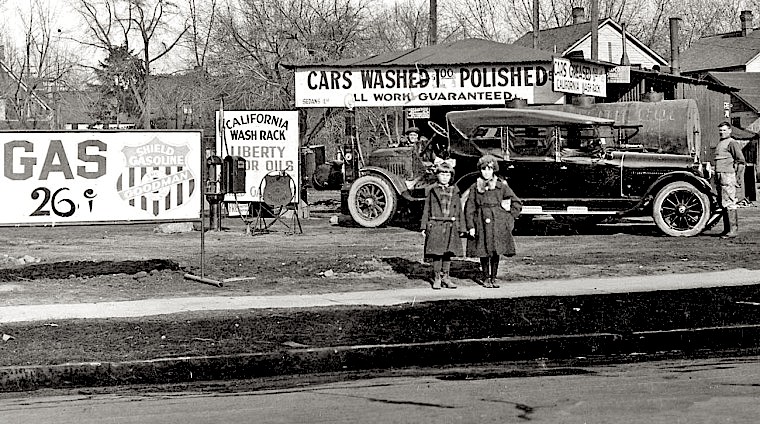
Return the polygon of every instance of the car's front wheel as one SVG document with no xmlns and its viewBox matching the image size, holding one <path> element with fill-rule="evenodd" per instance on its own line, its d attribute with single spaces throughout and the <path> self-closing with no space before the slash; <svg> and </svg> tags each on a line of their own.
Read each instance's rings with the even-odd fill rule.
<svg viewBox="0 0 760 424">
<path fill-rule="evenodd" d="M 391 220 L 396 211 L 398 201 L 396 193 L 390 184 L 384 179 L 375 175 L 366 175 L 359 178 L 351 185 L 348 196 L 348 208 L 352 218 L 356 223 L 364 227 L 378 227 L 387 223 Z"/>
<path fill-rule="evenodd" d="M 702 232 L 705 228 L 710 215 L 710 202 L 708 196 L 693 185 L 687 182 L 680 181 L 671 183 L 663 187 L 656 195 L 653 205 L 653 217 L 656 224 L 661 231 L 668 235 L 673 236 L 687 237 L 696 235 Z"/>
</svg>

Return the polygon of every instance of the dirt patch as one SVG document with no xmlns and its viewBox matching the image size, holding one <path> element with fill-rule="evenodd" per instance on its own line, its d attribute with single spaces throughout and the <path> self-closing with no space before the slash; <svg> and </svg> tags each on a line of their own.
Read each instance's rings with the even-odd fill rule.
<svg viewBox="0 0 760 424">
<path fill-rule="evenodd" d="M 31 265 L 17 268 L 5 269 L 0 269 L 0 282 L 24 280 L 49 279 L 64 279 L 80 277 L 87 277 L 122 274 L 132 275 L 144 272 L 167 270 L 181 270 L 176 261 L 155 259 L 140 261 L 66 261 Z"/>
<path fill-rule="evenodd" d="M 325 209 L 301 221 L 304 234 L 292 235 L 275 226 L 270 234 L 247 236 L 243 222 L 236 218 L 223 219 L 224 232 L 205 232 L 202 252 L 200 232 L 169 234 L 155 233 L 151 224 L 107 226 L 5 228 L 0 235 L 0 255 L 18 258 L 28 255 L 41 261 L 33 265 L 0 267 L 0 306 L 51 303 L 95 302 L 169 297 L 303 294 L 418 287 L 428 287 L 432 268 L 422 260 L 423 239 L 412 222 L 375 229 L 331 225 L 328 220 L 337 210 Z M 694 292 L 687 302 L 683 291 L 646 297 L 638 294 L 609 296 L 602 300 L 542 298 L 521 300 L 441 302 L 385 308 L 329 308 L 295 311 L 284 310 L 200 313 L 127 320 L 80 320 L 52 323 L 1 325 L 0 331 L 16 338 L 0 344 L 0 365 L 138 359 L 187 355 L 271 351 L 285 348 L 286 341 L 309 346 L 439 340 L 474 337 L 497 337 L 518 334 L 612 331 L 745 322 L 758 323 L 758 307 L 738 306 L 737 301 L 760 301 L 754 287 Z M 501 290 L 509 290 L 509 281 L 520 281 L 686 273 L 760 267 L 760 208 L 740 209 L 740 236 L 732 240 L 719 239 L 717 228 L 695 238 L 661 237 L 651 221 L 627 221 L 580 230 L 542 219 L 516 235 L 518 256 L 503 259 L 500 275 L 504 283 Z M 451 273 L 460 285 L 471 285 L 479 263 L 472 258 L 456 258 Z M 188 280 L 184 272 L 224 281 L 222 289 Z M 338 202 L 322 202 L 334 209 Z"/>
<path fill-rule="evenodd" d="M 743 324 L 760 324 L 760 308 L 751 304 L 760 301 L 760 292 L 756 286 L 590 296 L 558 297 L 551 296 L 517 299 L 429 302 L 388 307 L 349 307 L 261 310 L 208 313 L 186 313 L 135 319 L 67 320 L 50 323 L 17 324 L 3 325 L 0 331 L 13 335 L 14 339 L 0 343 L 0 366 L 76 362 L 119 361 L 203 355 L 218 355 L 278 351 L 302 347 L 424 342 L 441 340 L 558 334 L 604 333 L 629 334 L 636 331 L 661 330 Z"/>
</svg>

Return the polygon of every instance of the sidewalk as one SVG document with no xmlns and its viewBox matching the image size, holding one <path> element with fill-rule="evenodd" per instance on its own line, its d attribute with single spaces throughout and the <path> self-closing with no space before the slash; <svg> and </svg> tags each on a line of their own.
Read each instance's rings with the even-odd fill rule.
<svg viewBox="0 0 760 424">
<path fill-rule="evenodd" d="M 270 352 L 214 356 L 177 357 L 121 362 L 96 362 L 0 367 L 0 392 L 35 390 L 42 388 L 62 388 L 144 384 L 186 383 L 196 381 L 261 378 L 271 376 L 378 369 L 401 369 L 408 367 L 494 362 L 526 361 L 541 358 L 546 361 L 572 358 L 580 364 L 593 357 L 620 361 L 632 355 L 643 361 L 646 354 L 656 358 L 664 352 L 690 352 L 708 349 L 742 349 L 756 353 L 760 342 L 760 324 L 742 324 L 730 326 L 670 329 L 665 331 L 635 331 L 631 333 L 597 333 L 496 337 L 411 343 L 335 346 L 311 348 L 277 349 Z M 132 317 L 192 311 L 227 310 L 259 308 L 299 308 L 321 306 L 367 305 L 393 305 L 437 300 L 513 298 L 536 296 L 567 296 L 673 290 L 751 285 L 760 283 L 760 270 L 734 269 L 728 271 L 615 278 L 540 281 L 503 284 L 501 289 L 466 286 L 453 290 L 409 289 L 337 293 L 316 295 L 172 298 L 135 301 L 75 304 L 30 305 L 0 307 L 0 323 L 86 318 Z"/>
<path fill-rule="evenodd" d="M 463 300 L 530 297 L 535 296 L 567 296 L 716 287 L 739 286 L 760 283 L 760 270 L 749 270 L 740 268 L 726 271 L 627 277 L 566 280 L 548 280 L 514 283 L 503 282 L 501 289 L 487 289 L 477 286 L 461 286 L 455 290 L 433 290 L 425 288 L 349 292 L 309 295 L 259 296 L 228 296 L 168 298 L 113 302 L 70 304 L 24 305 L 0 307 L 0 323 L 70 319 L 89 319 L 119 317 L 137 317 L 195 311 L 321 307 L 355 305 L 366 305 L 383 306 L 430 301 L 459 299 Z"/>
</svg>

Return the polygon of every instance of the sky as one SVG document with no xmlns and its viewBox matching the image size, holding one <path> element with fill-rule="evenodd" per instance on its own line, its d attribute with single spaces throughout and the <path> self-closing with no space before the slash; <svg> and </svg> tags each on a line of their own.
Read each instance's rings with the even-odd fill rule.
<svg viewBox="0 0 760 424">
<path fill-rule="evenodd" d="M 4 34 L 16 48 L 20 48 L 24 45 L 25 31 L 25 24 L 28 20 L 32 10 L 32 2 L 38 2 L 44 6 L 44 10 L 49 14 L 54 36 L 52 42 L 67 55 L 75 57 L 78 61 L 86 66 L 94 67 L 105 58 L 104 51 L 86 46 L 74 40 L 84 40 L 89 38 L 83 19 L 73 7 L 76 0 L 0 0 L 0 16 L 6 17 L 0 24 Z M 172 64 L 164 62 L 151 64 L 157 72 L 169 72 Z M 35 20 L 39 19 L 35 16 Z"/>
</svg>

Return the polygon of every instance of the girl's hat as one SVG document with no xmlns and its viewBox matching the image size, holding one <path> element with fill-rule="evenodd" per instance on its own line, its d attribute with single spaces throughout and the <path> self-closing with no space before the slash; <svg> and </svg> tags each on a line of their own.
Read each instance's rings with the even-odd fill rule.
<svg viewBox="0 0 760 424">
<path fill-rule="evenodd" d="M 499 169 L 498 160 L 495 156 L 491 155 L 485 155 L 478 159 L 477 165 L 478 169 L 482 169 L 485 167 L 490 165 L 496 173 Z"/>
<path fill-rule="evenodd" d="M 453 168 L 449 163 L 445 162 L 441 162 L 436 165 L 435 174 L 442 173 L 448 173 L 452 174 L 452 178 L 454 174 L 454 170 Z"/>
<path fill-rule="evenodd" d="M 416 133 L 420 134 L 420 132 L 419 128 L 412 126 L 414 127 L 409 127 L 405 132 L 405 134 L 408 134 L 412 132 L 416 132 Z"/>
</svg>

